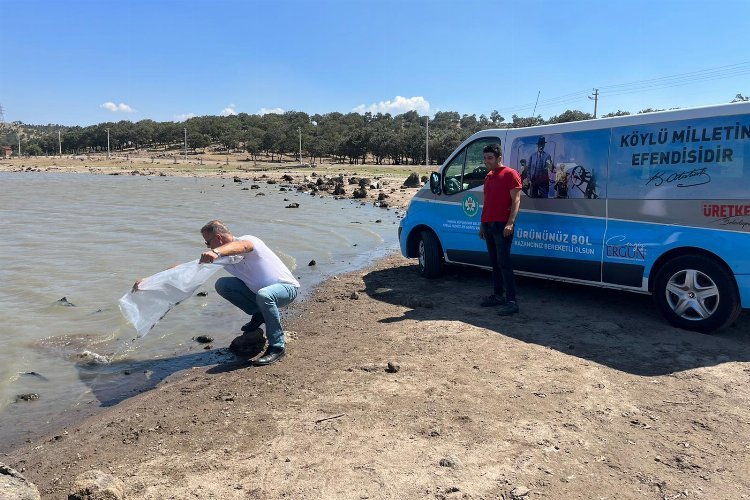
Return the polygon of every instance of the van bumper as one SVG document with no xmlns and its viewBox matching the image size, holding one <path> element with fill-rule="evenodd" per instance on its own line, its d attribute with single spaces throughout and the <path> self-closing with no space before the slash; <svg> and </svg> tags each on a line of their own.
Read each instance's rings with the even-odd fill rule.
<svg viewBox="0 0 750 500">
<path fill-rule="evenodd" d="M 735 279 L 738 287 L 742 307 L 746 309 L 750 307 L 750 274 L 745 274 L 741 275 L 735 275 Z"/>
<path fill-rule="evenodd" d="M 408 233 L 404 231 L 404 219 L 401 219 L 398 229 L 398 236 L 400 248 L 401 252 L 404 257 L 409 257 L 407 247 L 407 239 Z"/>
</svg>

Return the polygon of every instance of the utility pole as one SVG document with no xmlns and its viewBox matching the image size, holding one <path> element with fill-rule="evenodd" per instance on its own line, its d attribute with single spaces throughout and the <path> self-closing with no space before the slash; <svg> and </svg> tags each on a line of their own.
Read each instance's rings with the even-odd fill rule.
<svg viewBox="0 0 750 500">
<path fill-rule="evenodd" d="M 184 149 L 185 159 L 187 162 L 187 130 L 185 126 L 184 131 Z"/>
<path fill-rule="evenodd" d="M 302 163 L 302 142 L 301 131 L 301 127 L 298 127 L 299 141 L 299 162 Z"/>
<path fill-rule="evenodd" d="M 21 138 L 19 133 L 18 138 L 18 153 L 19 159 L 21 156 Z"/>
<path fill-rule="evenodd" d="M 62 157 L 61 142 L 61 133 L 59 129 L 58 131 L 58 136 L 59 154 L 60 158 Z"/>
<path fill-rule="evenodd" d="M 430 163 L 429 160 L 429 115 L 427 115 L 426 120 L 426 164 L 428 167 Z"/>
<path fill-rule="evenodd" d="M 592 90 L 594 91 L 593 96 L 588 96 L 589 99 L 594 100 L 595 105 L 594 108 L 594 119 L 598 118 L 597 117 L 597 109 L 599 93 L 599 90 L 595 88 L 595 89 Z"/>
<path fill-rule="evenodd" d="M 110 129 L 108 128 L 106 129 L 107 133 L 107 159 L 110 159 Z"/>
</svg>

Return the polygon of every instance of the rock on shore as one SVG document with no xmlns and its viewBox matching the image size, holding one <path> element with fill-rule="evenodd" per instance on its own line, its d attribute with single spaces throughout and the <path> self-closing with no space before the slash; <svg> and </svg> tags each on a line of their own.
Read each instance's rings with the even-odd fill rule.
<svg viewBox="0 0 750 500">
<path fill-rule="evenodd" d="M 36 486 L 30 482 L 20 473 L 14 469 L 0 462 L 0 499 L 6 500 L 40 500 L 40 494 Z"/>
</svg>

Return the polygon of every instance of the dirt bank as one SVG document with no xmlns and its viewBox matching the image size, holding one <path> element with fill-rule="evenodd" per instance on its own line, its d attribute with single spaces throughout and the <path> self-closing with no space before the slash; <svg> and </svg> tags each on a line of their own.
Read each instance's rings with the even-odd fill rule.
<svg viewBox="0 0 750 500">
<path fill-rule="evenodd" d="M 529 491 L 525 498 L 670 499 L 686 498 L 729 499 L 750 497 L 750 318 L 745 312 L 732 328 L 711 337 L 670 328 L 655 312 L 649 297 L 530 279 L 519 279 L 520 314 L 506 320 L 476 305 L 490 287 L 489 273 L 457 267 L 437 281 L 419 279 L 414 262 L 392 255 L 369 268 L 330 280 L 297 308 L 289 324 L 289 357 L 267 368 L 253 368 L 229 355 L 223 363 L 191 369 L 86 421 L 0 459 L 25 474 L 50 499 L 63 499 L 74 476 L 93 467 L 107 471 L 124 480 L 128 499 L 199 498 L 442 498 L 508 498 Z"/>
</svg>

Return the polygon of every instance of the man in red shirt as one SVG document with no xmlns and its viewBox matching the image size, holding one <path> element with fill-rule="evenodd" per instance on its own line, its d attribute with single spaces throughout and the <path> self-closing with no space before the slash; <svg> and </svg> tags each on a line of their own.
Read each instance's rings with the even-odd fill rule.
<svg viewBox="0 0 750 500">
<path fill-rule="evenodd" d="M 502 153 L 499 144 L 489 144 L 483 150 L 483 161 L 488 170 L 484 183 L 484 198 L 479 237 L 485 239 L 493 270 L 493 295 L 483 298 L 481 302 L 482 307 L 501 306 L 497 314 L 507 316 L 519 312 L 516 298 L 513 269 L 510 256 L 514 231 L 514 223 L 520 207 L 520 194 L 522 186 L 520 175 L 513 169 L 501 163 Z"/>
</svg>

